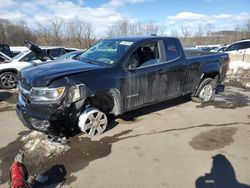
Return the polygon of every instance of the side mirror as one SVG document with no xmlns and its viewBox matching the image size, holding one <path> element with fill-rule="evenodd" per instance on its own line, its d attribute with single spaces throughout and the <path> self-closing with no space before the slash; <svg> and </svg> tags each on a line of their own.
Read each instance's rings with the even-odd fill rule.
<svg viewBox="0 0 250 188">
<path fill-rule="evenodd" d="M 130 70 L 135 69 L 137 67 L 136 64 L 130 64 L 130 66 L 129 64 L 127 69 Z"/>
<path fill-rule="evenodd" d="M 129 64 L 127 69 L 130 70 L 137 68 L 139 65 L 139 60 L 137 56 L 132 55 L 129 59 Z"/>
</svg>

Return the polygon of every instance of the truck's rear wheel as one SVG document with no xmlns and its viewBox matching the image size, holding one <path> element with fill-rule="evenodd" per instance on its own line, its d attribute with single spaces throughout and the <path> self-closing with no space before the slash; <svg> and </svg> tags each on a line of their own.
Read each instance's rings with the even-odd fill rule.
<svg viewBox="0 0 250 188">
<path fill-rule="evenodd" d="M 201 83 L 197 91 L 195 96 L 191 99 L 195 102 L 197 102 L 201 103 L 213 101 L 215 97 L 215 91 L 214 82 L 213 84 L 214 80 L 211 78 L 205 78 Z"/>
<path fill-rule="evenodd" d="M 81 131 L 87 134 L 88 136 L 93 137 L 93 136 L 102 134 L 105 130 L 107 126 L 108 122 L 107 115 L 96 108 L 92 107 L 91 107 L 89 108 L 88 108 L 80 115 L 78 125 Z"/>
<path fill-rule="evenodd" d="M 0 87 L 3 89 L 11 89 L 16 87 L 17 77 L 17 75 L 15 73 L 11 72 L 5 72 L 1 74 L 0 75 Z"/>
</svg>

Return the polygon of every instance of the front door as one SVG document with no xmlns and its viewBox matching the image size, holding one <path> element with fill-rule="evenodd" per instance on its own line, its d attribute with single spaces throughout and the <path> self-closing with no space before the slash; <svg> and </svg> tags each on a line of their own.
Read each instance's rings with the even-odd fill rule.
<svg viewBox="0 0 250 188">
<path fill-rule="evenodd" d="M 146 104 L 150 104 L 159 101 L 163 97 L 165 89 L 164 86 L 167 83 L 166 76 L 167 75 L 161 74 L 162 68 L 162 59 L 160 55 L 160 46 L 158 41 L 152 42 L 144 44 L 138 47 L 131 55 L 129 59 L 128 66 L 126 73 L 125 79 L 123 81 L 122 85 L 122 89 L 124 109 L 126 111 L 138 108 L 143 106 Z"/>
</svg>

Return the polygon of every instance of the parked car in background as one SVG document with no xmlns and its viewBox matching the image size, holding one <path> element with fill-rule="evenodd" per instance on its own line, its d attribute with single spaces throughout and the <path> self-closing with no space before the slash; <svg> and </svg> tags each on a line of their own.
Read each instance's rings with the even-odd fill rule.
<svg viewBox="0 0 250 188">
<path fill-rule="evenodd" d="M 221 46 L 216 48 L 212 50 L 209 51 L 213 52 L 224 52 L 224 51 L 227 47 L 227 45 L 223 46 Z"/>
<path fill-rule="evenodd" d="M 60 46 L 40 46 L 40 48 L 44 49 L 48 49 L 53 48 L 54 50 L 50 52 L 49 50 L 48 53 L 49 53 L 53 56 L 59 57 L 59 56 L 64 54 L 65 52 L 67 53 L 79 50 L 80 49 L 74 48 L 72 48 Z M 12 57 L 16 56 L 17 55 L 22 52 L 27 51 L 27 47 L 25 46 L 11 46 L 10 49 L 12 53 Z M 54 49 L 63 49 L 66 51 L 59 51 L 59 52 Z"/>
<path fill-rule="evenodd" d="M 72 48 L 67 49 L 63 47 L 41 47 L 41 48 L 32 43 L 28 41 L 26 41 L 27 48 L 26 46 L 27 50 L 20 53 L 13 58 L 9 61 L 2 64 L 0 64 L 0 88 L 9 89 L 14 88 L 16 87 L 17 73 L 22 69 L 26 67 L 34 65 L 43 61 L 49 61 L 53 60 L 69 51 L 76 50 Z"/>
<path fill-rule="evenodd" d="M 8 44 L 0 44 L 0 52 L 1 52 L 10 57 L 13 57 L 9 46 Z"/>
<path fill-rule="evenodd" d="M 10 46 L 11 54 L 12 52 L 12 57 L 14 57 L 20 53 L 24 51 L 27 51 L 27 47 L 25 46 Z"/>
<path fill-rule="evenodd" d="M 11 61 L 12 58 L 8 56 L 2 52 L 0 52 L 0 65 L 2 63 L 6 63 Z"/>
<path fill-rule="evenodd" d="M 240 55 L 243 54 L 250 54 L 250 39 L 246 40 L 236 41 L 238 42 L 233 43 L 227 47 L 224 51 L 225 52 L 226 52 L 230 54 Z"/>
<path fill-rule="evenodd" d="M 196 45 L 195 48 L 205 51 L 210 51 L 215 49 L 221 46 L 222 45 L 219 44 L 215 45 Z"/>
</svg>

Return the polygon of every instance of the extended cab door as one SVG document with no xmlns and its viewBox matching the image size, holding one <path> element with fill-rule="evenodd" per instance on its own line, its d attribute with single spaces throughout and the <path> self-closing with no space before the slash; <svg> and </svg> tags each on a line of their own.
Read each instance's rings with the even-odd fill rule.
<svg viewBox="0 0 250 188">
<path fill-rule="evenodd" d="M 167 99 L 174 98 L 182 95 L 185 86 L 185 82 L 187 70 L 187 64 L 182 47 L 178 39 L 174 38 L 166 38 L 164 41 L 165 50 L 166 58 L 166 62 L 164 62 L 164 65 L 163 69 L 165 70 L 165 77 L 167 77 L 167 82 L 165 86 L 164 86 L 166 90 L 166 95 Z"/>
<path fill-rule="evenodd" d="M 124 110 L 126 111 L 141 107 L 147 104 L 153 103 L 160 100 L 165 96 L 165 87 L 167 80 L 166 75 L 162 73 L 166 71 L 162 67 L 164 49 L 161 47 L 164 47 L 162 40 L 155 40 L 150 42 L 146 42 L 138 46 L 130 55 L 124 65 L 125 73 L 125 79 L 122 80 L 121 91 L 123 97 Z"/>
</svg>

